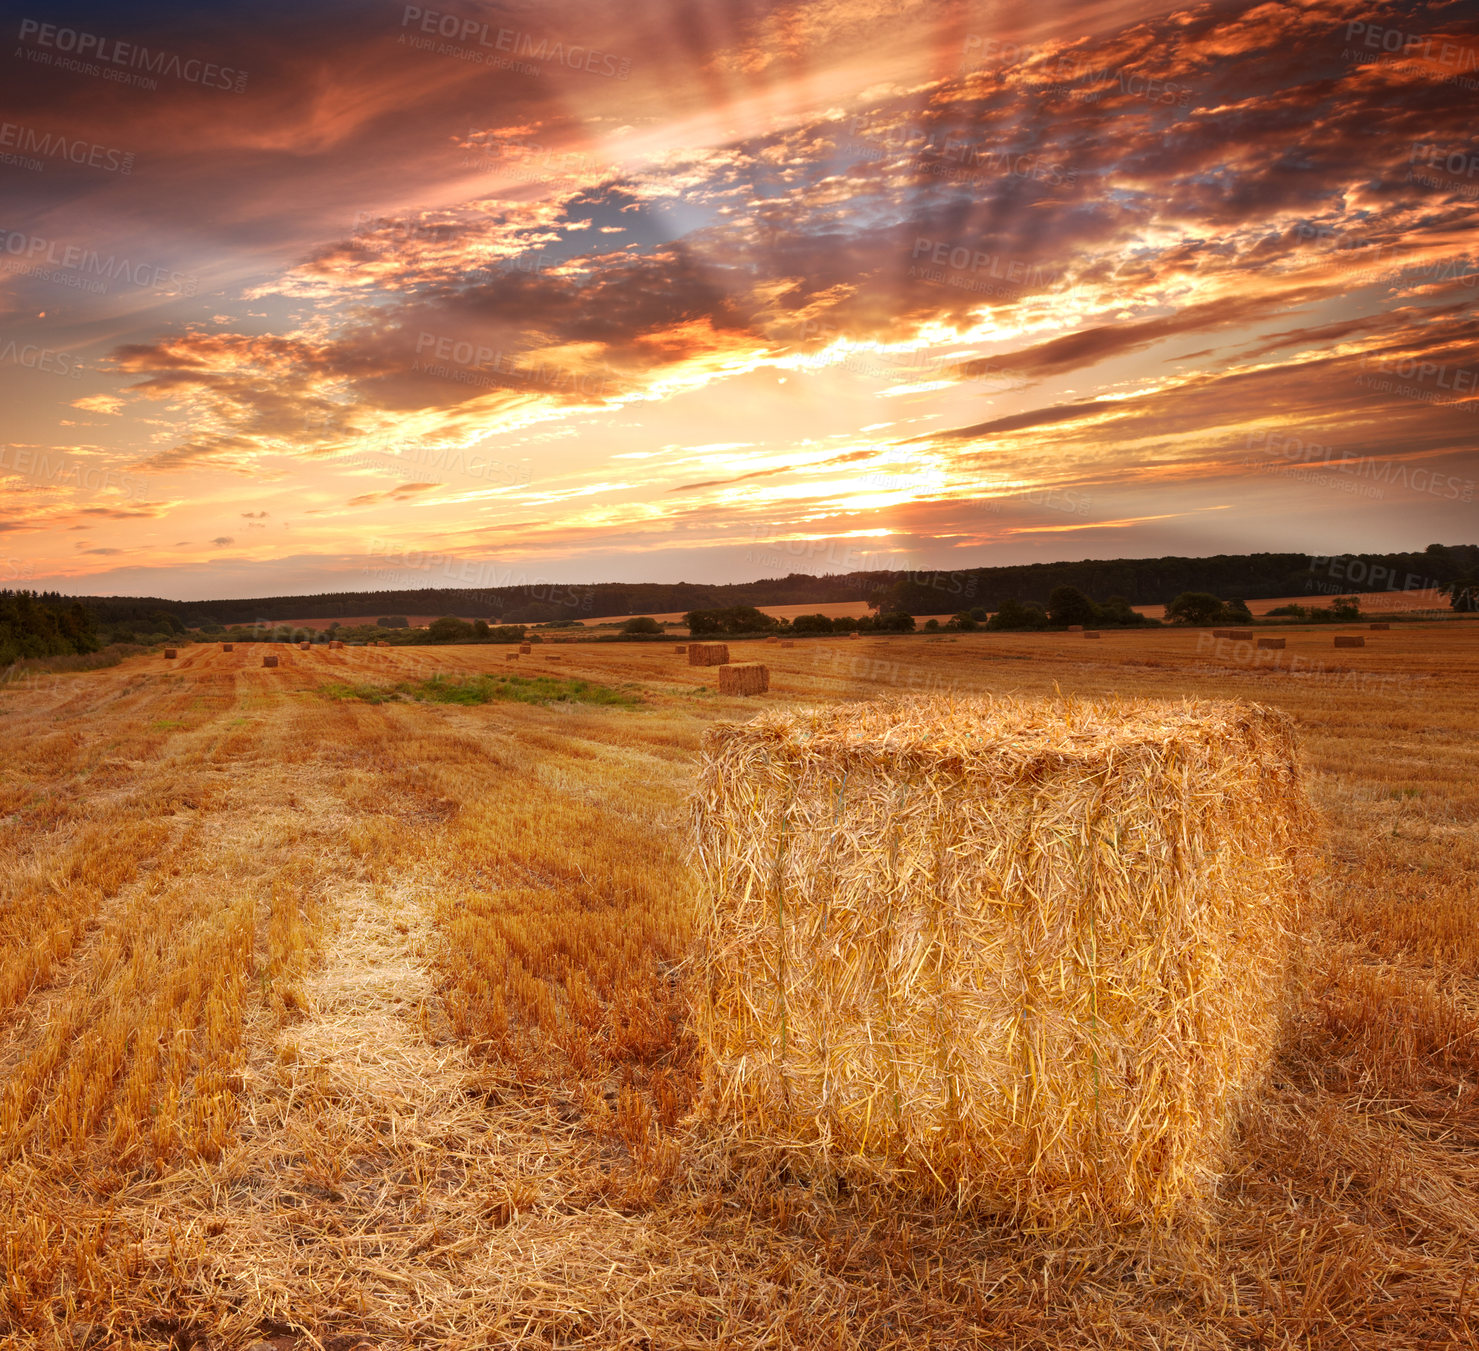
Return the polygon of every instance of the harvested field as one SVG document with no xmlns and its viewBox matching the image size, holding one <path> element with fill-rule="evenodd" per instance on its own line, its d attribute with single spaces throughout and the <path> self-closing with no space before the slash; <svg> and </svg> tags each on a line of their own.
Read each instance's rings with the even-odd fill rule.
<svg viewBox="0 0 1479 1351">
<path fill-rule="evenodd" d="M 1336 1348 L 1387 1351 L 1471 1344 L 1479 1298 L 1479 938 L 1471 908 L 1479 862 L 1479 624 L 1400 624 L 1367 648 L 1333 651 L 1328 629 L 1288 627 L 1280 651 L 1180 631 L 1116 632 L 1085 648 L 1054 635 L 966 634 L 730 648 L 736 661 L 765 654 L 772 704 L 834 704 L 908 693 L 1241 700 L 1281 709 L 1295 721 L 1326 860 L 1299 932 L 1292 1006 L 1267 1083 L 1238 1124 L 1202 1224 L 1163 1241 L 1033 1232 L 990 1210 L 967 1213 L 877 1184 L 847 1184 L 747 1157 L 692 1111 L 704 1084 L 689 1002 L 696 894 L 683 830 L 705 731 L 735 715 L 660 643 L 562 645 L 583 681 L 641 695 L 629 703 L 362 697 L 361 686 L 468 691 L 515 680 L 497 646 L 319 650 L 267 672 L 250 651 L 205 645 L 0 689 L 6 772 L 0 783 L 0 1113 L 0 1346 L 181 1348 L 548 1347 Z"/>
</svg>

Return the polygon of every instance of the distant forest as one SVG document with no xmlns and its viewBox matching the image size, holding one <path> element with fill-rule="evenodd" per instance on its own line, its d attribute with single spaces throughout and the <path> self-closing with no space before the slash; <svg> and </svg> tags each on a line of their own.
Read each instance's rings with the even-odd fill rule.
<svg viewBox="0 0 1479 1351">
<path fill-rule="evenodd" d="M 351 621 L 410 615 L 455 615 L 496 625 L 554 624 L 611 615 L 727 610 L 737 607 L 866 602 L 882 615 L 930 615 L 999 610 L 1005 604 L 1045 607 L 1056 588 L 1071 587 L 1112 605 L 1164 605 L 1186 592 L 1204 592 L 1231 602 L 1286 596 L 1332 597 L 1359 592 L 1445 588 L 1479 575 L 1479 545 L 1431 545 L 1419 553 L 1349 554 L 1326 558 L 1291 553 L 1078 561 L 926 572 L 876 571 L 787 577 L 724 585 L 647 583 L 537 584 L 483 588 L 396 590 L 186 602 L 157 598 L 82 597 L 0 591 L 0 667 L 20 659 L 96 651 L 103 644 L 166 641 L 190 629 L 214 630 L 237 625 L 284 625 L 311 617 Z"/>
<path fill-rule="evenodd" d="M 409 614 L 453 615 L 511 624 L 530 624 L 628 614 L 656 614 L 727 608 L 864 601 L 881 611 L 939 615 L 977 608 L 993 611 L 1006 601 L 1045 605 L 1055 587 L 1072 586 L 1095 598 L 1121 598 L 1130 605 L 1166 604 L 1184 591 L 1209 592 L 1231 601 L 1287 596 L 1333 596 L 1362 591 L 1409 590 L 1438 587 L 1479 569 L 1479 545 L 1433 545 L 1419 552 L 1313 558 L 1303 552 L 1079 561 L 942 571 L 874 571 L 819 575 L 799 574 L 735 584 L 652 583 L 530 584 L 516 586 L 347 592 L 192 602 L 152 598 L 82 597 L 83 602 L 105 627 L 158 623 L 167 614 L 189 628 L 326 618 L 345 620 Z"/>
</svg>

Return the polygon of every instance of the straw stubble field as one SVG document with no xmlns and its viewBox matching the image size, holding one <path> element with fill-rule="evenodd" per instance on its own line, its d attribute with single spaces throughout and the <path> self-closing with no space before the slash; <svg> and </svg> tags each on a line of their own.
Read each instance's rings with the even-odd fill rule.
<svg viewBox="0 0 1479 1351">
<path fill-rule="evenodd" d="M 1479 631 L 1454 625 L 1400 629 L 1333 659 L 1328 633 L 1290 631 L 1288 651 L 1249 655 L 1178 633 L 907 639 L 769 646 L 770 694 L 731 700 L 662 645 L 564 646 L 559 678 L 633 687 L 644 706 L 391 699 L 373 693 L 431 675 L 509 671 L 500 648 L 291 650 L 266 670 L 259 649 L 187 647 L 104 671 L 36 680 L 0 694 L 5 757 L 0 824 L 0 1345 L 278 1346 L 1425 1346 L 1472 1345 L 1479 1316 L 1479 930 L 1472 918 L 1479 849 Z M 1254 698 L 1296 719 L 1328 855 L 1300 957 L 1294 1016 L 1260 1106 L 1243 1121 L 1204 1229 L 1158 1244 L 1024 1234 L 1008 1223 L 736 1162 L 716 1133 L 689 1122 L 699 1071 L 685 988 L 694 903 L 682 829 L 704 729 L 778 703 L 868 698 L 920 689 L 1048 695 Z"/>
</svg>

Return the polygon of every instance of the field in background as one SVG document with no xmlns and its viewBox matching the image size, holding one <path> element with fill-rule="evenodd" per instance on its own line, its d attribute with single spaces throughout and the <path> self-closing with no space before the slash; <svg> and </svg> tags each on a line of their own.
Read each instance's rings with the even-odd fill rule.
<svg viewBox="0 0 1479 1351">
<path fill-rule="evenodd" d="M 1369 634 L 1366 648 L 1333 650 L 1334 628 L 1291 630 L 1283 653 L 1181 632 L 836 639 L 731 648 L 772 667 L 769 696 L 721 699 L 713 669 L 690 669 L 668 644 L 567 644 L 505 663 L 505 647 L 275 650 L 284 665 L 264 671 L 261 645 L 200 646 L 0 691 L 0 1347 L 105 1345 L 108 1329 L 146 1346 L 545 1346 L 1433 1347 L 1474 1345 L 1479 1302 L 1479 930 L 1473 910 L 1479 859 L 1479 626 L 1449 623 Z M 1297 1012 L 1273 1084 L 1244 1126 L 1204 1236 L 1157 1248 L 1033 1238 L 987 1218 L 953 1218 L 867 1193 L 827 1195 L 799 1178 L 734 1167 L 686 1117 L 698 1087 L 683 986 L 692 897 L 684 860 L 687 800 L 702 729 L 774 701 L 871 698 L 914 690 L 1051 694 L 1242 697 L 1282 706 L 1298 719 L 1330 857 L 1299 973 Z M 642 698 L 641 707 L 380 698 L 376 691 L 513 671 L 584 680 Z"/>
</svg>

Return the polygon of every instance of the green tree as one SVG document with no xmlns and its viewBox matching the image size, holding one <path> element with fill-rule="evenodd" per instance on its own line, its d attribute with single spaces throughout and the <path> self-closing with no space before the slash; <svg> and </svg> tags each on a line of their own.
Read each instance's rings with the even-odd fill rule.
<svg viewBox="0 0 1479 1351">
<path fill-rule="evenodd" d="M 384 628 L 408 628 L 409 624 L 407 618 L 403 616 L 390 616 L 388 617 L 380 617 L 375 621 L 378 626 Z"/>
<path fill-rule="evenodd" d="M 1054 588 L 1049 596 L 1047 610 L 1048 617 L 1054 625 L 1088 625 L 1094 623 L 1096 618 L 1095 607 L 1089 597 L 1076 587 L 1064 585 Z"/>
<path fill-rule="evenodd" d="M 818 613 L 797 616 L 792 622 L 792 629 L 799 634 L 829 633 L 833 631 L 833 620 L 825 614 Z"/>
<path fill-rule="evenodd" d="M 1441 589 L 1442 594 L 1448 594 L 1450 606 L 1454 611 L 1465 613 L 1479 613 L 1479 573 L 1469 571 L 1461 573 Z"/>
<path fill-rule="evenodd" d="M 1224 604 L 1217 596 L 1205 592 L 1183 592 L 1165 607 L 1165 618 L 1170 622 L 1192 625 L 1206 625 L 1221 621 L 1224 617 Z"/>
<path fill-rule="evenodd" d="M 994 631 L 1012 631 L 1037 630 L 1046 627 L 1049 621 L 1045 612 L 1036 605 L 1024 604 L 1015 600 L 1004 600 L 988 622 L 987 629 Z"/>
<path fill-rule="evenodd" d="M 653 618 L 645 616 L 631 618 L 621 625 L 621 632 L 630 635 L 660 635 L 663 631 L 663 626 Z"/>
<path fill-rule="evenodd" d="M 444 616 L 437 619 L 429 626 L 428 635 L 429 640 L 434 643 L 466 643 L 474 637 L 474 629 L 472 625 L 454 616 Z"/>
</svg>

